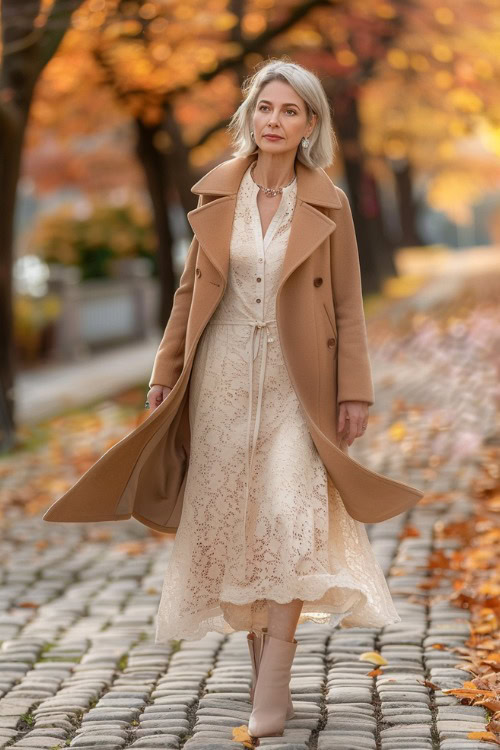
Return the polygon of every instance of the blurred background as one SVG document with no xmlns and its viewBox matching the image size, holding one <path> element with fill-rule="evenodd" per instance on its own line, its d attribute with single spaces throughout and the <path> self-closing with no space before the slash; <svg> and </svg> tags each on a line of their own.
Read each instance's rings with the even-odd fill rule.
<svg viewBox="0 0 500 750">
<path fill-rule="evenodd" d="M 349 196 L 358 238 L 364 297 L 375 366 L 388 336 L 401 349 L 409 334 L 425 333 L 425 360 L 439 366 L 450 327 L 464 354 L 480 334 L 476 330 L 468 341 L 455 330 L 467 298 L 463 279 L 482 278 L 474 287 L 474 306 L 496 300 L 500 237 L 500 1 L 466 0 L 459 2 L 379 0 L 352 2 L 267 0 L 233 1 L 3 0 L 1 13 L 0 154 L 0 436 L 3 453 L 12 454 L 53 434 L 58 422 L 46 421 L 69 414 L 76 422 L 62 431 L 77 435 L 78 472 L 97 458 L 103 446 L 93 441 L 92 430 L 106 436 L 106 418 L 118 403 L 130 410 L 110 429 L 109 444 L 145 418 L 144 401 L 155 352 L 168 317 L 192 233 L 185 214 L 197 205 L 190 186 L 213 166 L 232 156 L 227 122 L 241 100 L 241 84 L 262 60 L 285 56 L 319 74 L 332 106 L 339 149 L 329 175 Z M 376 326 L 390 319 L 407 323 L 379 340 Z M 383 408 L 384 382 L 376 373 L 379 401 Z M 489 304 L 488 330 L 494 330 L 495 305 Z M 82 462 L 82 435 L 87 435 L 88 459 Z M 438 324 L 437 304 L 451 305 Z"/>
</svg>

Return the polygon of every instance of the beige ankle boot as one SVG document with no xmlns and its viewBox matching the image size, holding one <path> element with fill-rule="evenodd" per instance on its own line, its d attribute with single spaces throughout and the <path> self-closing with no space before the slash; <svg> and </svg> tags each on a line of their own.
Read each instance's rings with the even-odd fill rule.
<svg viewBox="0 0 500 750">
<path fill-rule="evenodd" d="M 253 708 L 249 718 L 248 731 L 252 737 L 279 736 L 283 734 L 287 711 L 291 668 L 297 645 L 297 639 L 291 642 L 275 638 L 264 632 L 262 636 L 262 646 L 257 679 L 254 691 Z"/>
<path fill-rule="evenodd" d="M 259 666 L 262 650 L 262 645 L 263 641 L 262 636 L 252 631 L 247 636 L 247 642 L 249 650 L 252 667 L 252 684 L 250 690 L 250 702 L 253 703 L 253 699 L 256 681 L 258 676 Z M 290 688 L 288 688 L 288 702 L 286 718 L 288 720 L 294 717 L 294 710 Z M 263 628 L 262 631 L 267 633 L 267 628 Z"/>
</svg>

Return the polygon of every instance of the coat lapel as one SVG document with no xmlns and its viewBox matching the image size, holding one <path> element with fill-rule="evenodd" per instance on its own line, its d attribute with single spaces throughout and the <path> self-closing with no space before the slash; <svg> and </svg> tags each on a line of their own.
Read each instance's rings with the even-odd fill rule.
<svg viewBox="0 0 500 750">
<path fill-rule="evenodd" d="M 200 245 L 210 261 L 222 277 L 225 288 L 228 275 L 230 252 L 230 244 L 237 193 L 243 175 L 250 164 L 258 156 L 256 151 L 248 156 L 234 158 L 220 164 L 195 183 L 191 189 L 193 193 L 211 197 L 202 205 L 186 214 Z M 288 277 L 336 227 L 335 221 L 314 206 L 341 208 L 341 203 L 335 185 L 321 168 L 311 169 L 296 160 L 297 190 L 297 200 L 291 224 L 289 239 L 282 268 L 279 288 Z"/>
</svg>

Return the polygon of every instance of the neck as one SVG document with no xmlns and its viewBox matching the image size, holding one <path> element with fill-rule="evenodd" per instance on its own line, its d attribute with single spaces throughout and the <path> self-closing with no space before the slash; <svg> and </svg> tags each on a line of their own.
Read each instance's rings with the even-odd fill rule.
<svg viewBox="0 0 500 750">
<path fill-rule="evenodd" d="M 288 154 L 278 155 L 274 155 L 259 151 L 254 167 L 252 169 L 253 179 L 259 184 L 267 188 L 278 188 L 286 185 L 295 177 L 295 153 L 291 156 Z"/>
</svg>

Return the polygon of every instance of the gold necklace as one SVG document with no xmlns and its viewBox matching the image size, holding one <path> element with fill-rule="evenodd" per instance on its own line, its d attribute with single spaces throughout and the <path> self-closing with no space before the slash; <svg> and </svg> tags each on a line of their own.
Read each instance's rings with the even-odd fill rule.
<svg viewBox="0 0 500 750">
<path fill-rule="evenodd" d="M 273 197 L 283 192 L 283 189 L 291 185 L 296 178 L 296 174 L 288 184 L 282 187 L 276 188 L 268 188 L 256 183 L 253 177 L 253 173 L 257 162 L 255 160 L 251 167 L 251 173 L 252 179 L 257 186 L 262 190 L 267 197 Z"/>
</svg>

